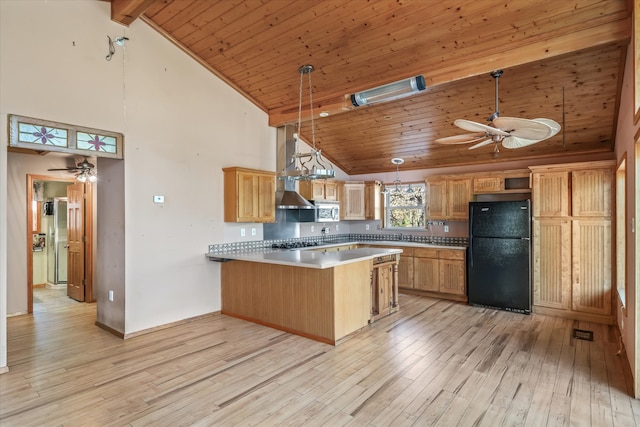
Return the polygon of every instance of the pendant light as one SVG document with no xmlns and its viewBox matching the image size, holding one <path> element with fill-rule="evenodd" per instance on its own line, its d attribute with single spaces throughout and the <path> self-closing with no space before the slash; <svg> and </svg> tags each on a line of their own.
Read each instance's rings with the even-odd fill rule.
<svg viewBox="0 0 640 427">
<path fill-rule="evenodd" d="M 286 176 L 294 179 L 309 180 L 331 178 L 335 176 L 335 172 L 330 162 L 322 157 L 321 150 L 316 149 L 315 138 L 315 128 L 313 108 L 312 89 L 311 74 L 314 70 L 313 65 L 304 65 L 299 68 L 300 75 L 298 121 L 296 131 L 293 136 L 295 140 L 295 152 L 292 157 L 291 161 L 294 166 Z M 302 115 L 303 83 L 304 74 L 308 76 L 309 90 L 309 99 L 311 122 L 311 135 L 312 139 L 311 150 L 309 153 L 300 153 L 298 143 L 301 139 Z M 324 165 L 327 163 L 328 167 Z"/>
<path fill-rule="evenodd" d="M 403 164 L 404 160 L 401 158 L 393 158 L 392 157 L 391 162 L 396 165 L 396 179 L 392 182 L 395 186 L 395 192 L 399 192 L 401 191 L 399 187 L 402 183 L 399 177 L 399 165 Z"/>
</svg>

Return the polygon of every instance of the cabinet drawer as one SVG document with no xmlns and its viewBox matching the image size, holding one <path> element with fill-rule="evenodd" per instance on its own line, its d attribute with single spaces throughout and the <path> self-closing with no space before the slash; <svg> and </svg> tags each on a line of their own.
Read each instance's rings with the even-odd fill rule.
<svg viewBox="0 0 640 427">
<path fill-rule="evenodd" d="M 464 260 L 465 258 L 465 252 L 462 250 L 438 250 L 438 257 L 441 259 L 460 260 Z"/>
<path fill-rule="evenodd" d="M 434 258 L 438 258 L 438 249 L 432 248 L 414 248 L 414 257 Z"/>
</svg>

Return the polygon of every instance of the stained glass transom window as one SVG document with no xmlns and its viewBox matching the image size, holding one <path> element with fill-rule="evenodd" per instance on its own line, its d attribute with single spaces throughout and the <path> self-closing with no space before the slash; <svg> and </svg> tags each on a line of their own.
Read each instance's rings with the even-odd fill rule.
<svg viewBox="0 0 640 427">
<path fill-rule="evenodd" d="M 117 141 L 115 137 L 96 134 L 92 134 L 83 132 L 77 132 L 77 148 L 83 150 L 99 151 L 109 153 L 116 153 L 116 143 Z"/>
<path fill-rule="evenodd" d="M 9 143 L 10 147 L 40 151 L 48 151 L 104 157 L 123 159 L 123 134 L 106 130 L 95 129 L 34 118 L 20 116 L 8 114 L 10 128 Z"/>
<path fill-rule="evenodd" d="M 19 122 L 18 126 L 19 130 L 18 140 L 22 142 L 40 144 L 44 145 L 48 144 L 59 147 L 68 147 L 68 130 L 51 127 Z"/>
</svg>

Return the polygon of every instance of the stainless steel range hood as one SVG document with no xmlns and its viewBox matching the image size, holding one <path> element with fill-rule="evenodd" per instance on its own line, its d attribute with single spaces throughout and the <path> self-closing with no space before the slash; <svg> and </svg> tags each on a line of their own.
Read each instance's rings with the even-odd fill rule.
<svg viewBox="0 0 640 427">
<path fill-rule="evenodd" d="M 263 223 L 263 236 L 265 240 L 287 239 L 300 237 L 300 222 L 313 222 L 315 218 L 315 206 L 296 191 L 296 180 L 285 177 L 287 172 L 287 166 L 295 151 L 295 140 L 293 136 L 295 126 L 287 125 L 277 129 L 277 142 L 276 169 L 278 173 L 277 190 L 275 195 L 276 211 L 276 223 Z"/>
<path fill-rule="evenodd" d="M 295 139 L 293 135 L 295 130 L 294 125 L 286 125 L 282 128 L 279 128 L 277 134 L 277 145 L 276 168 L 279 174 L 277 186 L 276 199 L 276 209 L 315 209 L 314 205 L 299 194 L 296 190 L 296 180 L 288 177 L 287 175 L 293 172 L 293 165 L 290 160 L 295 152 Z"/>
</svg>

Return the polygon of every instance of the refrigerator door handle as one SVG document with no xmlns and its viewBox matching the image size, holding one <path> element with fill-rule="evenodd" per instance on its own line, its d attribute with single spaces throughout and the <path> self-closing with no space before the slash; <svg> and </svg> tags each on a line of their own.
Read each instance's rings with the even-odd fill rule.
<svg viewBox="0 0 640 427">
<path fill-rule="evenodd" d="M 469 240 L 469 259 L 470 267 L 473 267 L 473 240 L 471 237 Z"/>
</svg>

